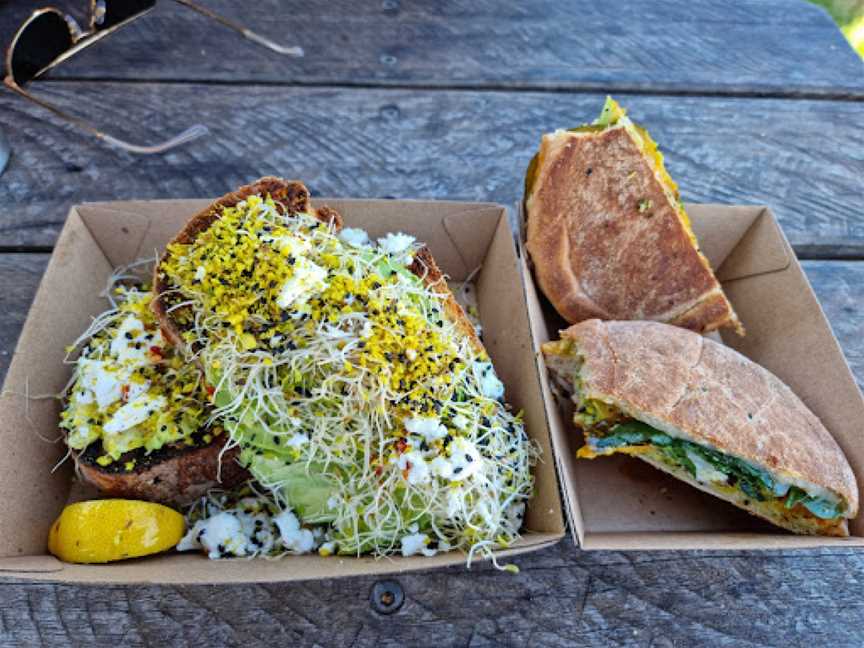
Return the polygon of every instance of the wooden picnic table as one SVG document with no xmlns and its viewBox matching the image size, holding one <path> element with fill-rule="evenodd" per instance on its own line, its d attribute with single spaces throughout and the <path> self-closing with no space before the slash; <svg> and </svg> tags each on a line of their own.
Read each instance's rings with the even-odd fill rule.
<svg viewBox="0 0 864 648">
<path fill-rule="evenodd" d="M 772 205 L 800 258 L 861 385 L 864 377 L 864 67 L 824 11 L 799 0 L 562 2 L 538 0 L 506 5 L 489 0 L 422 2 L 399 0 L 302 2 L 201 0 L 280 41 L 305 47 L 305 59 L 280 58 L 175 3 L 164 1 L 151 13 L 64 64 L 32 90 L 129 140 L 152 140 L 200 121 L 212 130 L 211 136 L 161 156 L 134 156 L 99 144 L 10 93 L 0 91 L 0 128 L 14 151 L 0 182 L 0 372 L 5 373 L 19 331 L 69 205 L 91 200 L 214 196 L 265 173 L 303 178 L 315 195 L 492 200 L 510 205 L 520 196 L 523 171 L 543 131 L 579 124 L 597 114 L 605 93 L 612 93 L 657 137 L 687 201 Z M 844 549 L 758 552 L 582 552 L 567 537 L 555 547 L 517 558 L 520 575 L 498 573 L 487 565 L 399 575 L 406 601 L 396 613 L 384 616 L 370 606 L 371 577 L 271 585 L 225 586 L 75 586 L 0 580 L 0 643 L 7 645 L 113 644 L 234 645 L 251 643 L 348 646 L 421 645 L 855 646 L 864 643 L 864 552 Z M 15 2 L 0 7 L 0 43 L 6 43 L 37 2 Z M 83 12 L 85 2 L 54 3 Z"/>
</svg>

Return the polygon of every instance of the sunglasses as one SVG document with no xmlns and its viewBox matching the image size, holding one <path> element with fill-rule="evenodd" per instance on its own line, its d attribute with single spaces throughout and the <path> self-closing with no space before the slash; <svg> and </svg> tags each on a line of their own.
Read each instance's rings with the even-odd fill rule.
<svg viewBox="0 0 864 648">
<path fill-rule="evenodd" d="M 24 89 L 28 83 L 88 46 L 152 10 L 157 0 L 90 0 L 90 15 L 89 30 L 83 31 L 72 17 L 51 6 L 35 11 L 16 33 L 7 51 L 5 85 L 21 96 L 108 143 L 133 153 L 148 154 L 164 152 L 208 133 L 206 126 L 198 124 L 163 142 L 153 145 L 141 145 L 133 144 L 107 134 L 85 120 L 68 114 L 52 104 L 31 94 Z M 256 43 L 282 55 L 302 57 L 304 53 L 301 47 L 284 47 L 249 29 L 189 0 L 174 1 L 218 22 Z"/>
</svg>

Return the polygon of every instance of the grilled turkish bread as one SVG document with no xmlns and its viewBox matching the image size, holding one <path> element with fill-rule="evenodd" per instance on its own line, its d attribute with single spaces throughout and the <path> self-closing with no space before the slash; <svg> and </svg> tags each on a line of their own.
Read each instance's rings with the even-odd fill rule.
<svg viewBox="0 0 864 648">
<path fill-rule="evenodd" d="M 545 360 L 556 383 L 571 395 L 577 409 L 574 420 L 587 440 L 578 456 L 591 459 L 618 452 L 632 455 L 690 484 L 795 533 L 848 536 L 846 519 L 857 516 L 858 491 L 854 474 L 844 454 L 822 423 L 780 379 L 735 351 L 695 333 L 661 323 L 588 320 L 562 331 L 560 340 L 543 344 Z"/>
<path fill-rule="evenodd" d="M 662 156 L 647 132 L 631 122 L 617 103 L 608 98 L 602 117 L 592 125 L 545 135 L 527 173 L 525 207 L 527 247 L 540 288 L 564 319 L 573 324 L 590 318 L 660 321 L 702 332 L 730 326 L 743 334 L 742 326 L 699 247 L 675 184 L 664 168 Z"/>
</svg>

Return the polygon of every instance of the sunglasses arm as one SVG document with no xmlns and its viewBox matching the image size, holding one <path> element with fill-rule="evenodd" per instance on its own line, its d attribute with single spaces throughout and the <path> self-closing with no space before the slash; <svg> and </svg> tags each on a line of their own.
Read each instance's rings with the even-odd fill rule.
<svg viewBox="0 0 864 648">
<path fill-rule="evenodd" d="M 214 12 L 208 8 L 197 4 L 189 0 L 174 0 L 174 1 L 218 22 L 223 25 L 239 33 L 249 40 L 254 42 L 280 54 L 295 57 L 304 57 L 304 51 L 302 47 L 298 46 L 287 47 L 279 44 L 221 15 Z"/>
<path fill-rule="evenodd" d="M 7 87 L 26 99 L 48 110 L 58 117 L 86 131 L 105 142 L 131 153 L 140 154 L 156 154 L 165 152 L 209 133 L 208 129 L 201 124 L 197 124 L 185 130 L 172 138 L 154 145 L 145 146 L 131 143 L 115 137 L 100 130 L 85 120 L 68 114 L 52 104 L 36 97 L 22 89 L 8 77 L 3 81 Z"/>
</svg>

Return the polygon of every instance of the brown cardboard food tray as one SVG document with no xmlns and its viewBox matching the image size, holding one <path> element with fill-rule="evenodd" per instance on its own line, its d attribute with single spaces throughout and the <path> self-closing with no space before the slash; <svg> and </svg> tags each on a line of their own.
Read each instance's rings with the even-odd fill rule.
<svg viewBox="0 0 864 648">
<path fill-rule="evenodd" d="M 57 394 L 67 382 L 71 369 L 63 364 L 64 350 L 108 304 L 99 296 L 113 268 L 160 250 L 190 216 L 210 203 L 207 199 L 92 203 L 72 207 L 24 325 L 0 398 L 0 576 L 69 582 L 100 582 L 223 583 L 282 581 L 397 572 L 465 563 L 466 555 L 456 552 L 420 557 L 382 559 L 345 557 L 291 556 L 280 560 L 240 559 L 213 561 L 196 554 L 168 554 L 107 565 L 75 565 L 63 563 L 45 552 L 49 526 L 73 494 L 73 473 L 69 460 L 52 473 L 65 450 L 58 440 L 58 403 L 56 399 L 29 400 L 23 395 Z M 527 433 L 541 446 L 543 459 L 536 467 L 536 490 L 526 512 L 524 537 L 499 557 L 530 551 L 554 544 L 564 536 L 564 522 L 541 389 L 533 348 L 520 262 L 504 206 L 486 203 L 322 199 L 313 202 L 333 206 L 343 214 L 346 225 L 365 228 L 374 237 L 390 231 L 404 231 L 427 243 L 441 268 L 455 281 L 462 281 L 478 268 L 476 291 L 486 347 L 505 386 L 508 401 L 524 412 Z"/>
<path fill-rule="evenodd" d="M 823 422 L 846 454 L 862 488 L 864 473 L 864 401 L 828 322 L 801 267 L 769 207 L 758 206 L 687 205 L 699 242 L 748 332 L 743 338 L 730 331 L 715 337 L 781 377 Z M 864 513 L 850 521 L 850 538 L 796 536 L 779 529 L 705 493 L 700 492 L 634 458 L 619 456 L 578 461 L 574 455 L 582 442 L 565 407 L 554 398 L 539 345 L 557 337 L 557 331 L 567 326 L 534 284 L 525 253 L 521 256 L 537 357 L 566 511 L 575 540 L 585 549 L 765 549 L 826 546 L 864 546 Z"/>
</svg>

